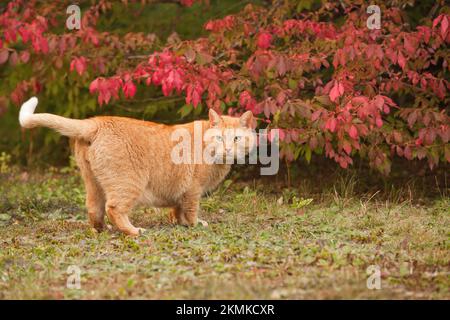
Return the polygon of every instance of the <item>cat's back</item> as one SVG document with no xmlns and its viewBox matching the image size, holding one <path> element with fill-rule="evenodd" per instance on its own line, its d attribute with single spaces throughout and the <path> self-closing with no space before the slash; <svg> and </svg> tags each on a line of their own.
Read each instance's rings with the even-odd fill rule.
<svg viewBox="0 0 450 320">
<path fill-rule="evenodd" d="M 162 130 L 167 130 L 169 126 L 159 123 L 148 121 L 131 118 L 126 117 L 114 116 L 97 116 L 93 118 L 96 121 L 100 129 L 105 128 L 130 128 L 130 129 L 134 128 L 144 130 L 153 130 L 157 129 Z"/>
<path fill-rule="evenodd" d="M 97 116 L 93 118 L 97 123 L 99 130 L 112 130 L 116 129 L 120 130 L 124 132 L 129 131 L 140 130 L 140 132 L 150 132 L 157 131 L 158 133 L 170 135 L 178 129 L 185 129 L 193 132 L 195 123 L 198 123 L 203 130 L 205 126 L 207 121 L 202 120 L 180 124 L 169 125 L 155 122 L 125 117 L 115 116 Z"/>
<path fill-rule="evenodd" d="M 143 138 L 148 141 L 148 139 L 153 140 L 165 139 L 170 136 L 172 130 L 171 126 L 159 123 L 148 121 L 124 117 L 114 116 L 99 116 L 93 118 L 97 123 L 98 130 L 97 134 L 97 138 L 109 136 L 115 140 L 121 140 L 134 141 L 138 143 L 143 141 Z"/>
</svg>

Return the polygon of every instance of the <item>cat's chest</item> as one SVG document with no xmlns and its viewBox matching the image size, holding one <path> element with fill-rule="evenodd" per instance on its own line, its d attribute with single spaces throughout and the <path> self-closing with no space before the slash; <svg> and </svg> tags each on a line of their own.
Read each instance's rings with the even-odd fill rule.
<svg viewBox="0 0 450 320">
<path fill-rule="evenodd" d="M 230 170 L 230 166 L 224 165 L 222 166 L 217 166 L 206 174 L 203 181 L 203 193 L 211 191 L 215 189 L 224 179 L 229 172 Z"/>
<path fill-rule="evenodd" d="M 169 207 L 174 206 L 176 202 L 175 199 L 172 199 L 169 197 L 156 193 L 154 189 L 150 188 L 147 188 L 142 194 L 139 200 L 140 203 L 143 204 L 154 207 Z"/>
</svg>

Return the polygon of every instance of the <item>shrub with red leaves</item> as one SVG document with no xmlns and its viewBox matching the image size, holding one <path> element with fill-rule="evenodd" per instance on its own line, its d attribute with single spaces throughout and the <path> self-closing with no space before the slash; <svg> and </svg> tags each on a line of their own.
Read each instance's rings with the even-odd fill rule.
<svg viewBox="0 0 450 320">
<path fill-rule="evenodd" d="M 81 51 L 87 46 L 104 47 L 127 44 L 107 33 L 97 33 L 94 28 L 98 13 L 84 18 L 85 28 L 70 36 L 58 36 L 46 33 L 50 19 L 39 17 L 28 21 L 26 9 L 18 24 L 14 16 L 17 11 L 8 9 L 0 18 L 3 35 L 0 39 L 0 63 L 30 60 L 29 54 L 56 53 L 79 46 L 71 60 L 70 69 L 84 78 L 88 69 L 91 75 L 101 75 L 90 83 L 90 93 L 97 95 L 99 105 L 123 98 L 132 99 L 147 86 L 160 86 L 163 96 L 178 95 L 184 96 L 186 104 L 194 108 L 203 105 L 223 113 L 234 115 L 250 110 L 258 117 L 260 127 L 281 128 L 281 156 L 291 162 L 303 156 L 309 163 L 313 154 L 323 154 L 345 168 L 352 164 L 355 156 L 367 159 L 372 167 L 385 174 L 389 174 L 392 157 L 426 160 L 432 170 L 442 161 L 450 162 L 449 71 L 450 16 L 448 7 L 436 4 L 428 15 L 413 24 L 402 10 L 408 7 L 405 1 L 388 1 L 381 5 L 381 29 L 370 30 L 365 23 L 369 17 L 366 1 L 325 1 L 310 10 L 294 1 L 273 1 L 273 5 L 265 8 L 248 5 L 238 14 L 207 22 L 204 27 L 210 35 L 193 41 L 175 41 L 159 51 L 152 53 L 137 65 L 114 65 L 114 76 L 105 76 L 105 71 L 111 63 L 101 54 L 86 58 Z M 10 98 L 19 103 L 30 89 L 39 90 L 38 79 L 32 78 L 18 84 Z M 32 43 L 30 48 L 15 51 L 8 48 L 20 36 L 24 44 Z M 53 58 L 56 66 L 59 58 L 56 54 Z M 186 5 L 191 5 L 193 1 L 181 1 Z M 91 12 L 99 12 L 100 6 Z M 141 45 L 149 45 L 148 39 Z"/>
</svg>

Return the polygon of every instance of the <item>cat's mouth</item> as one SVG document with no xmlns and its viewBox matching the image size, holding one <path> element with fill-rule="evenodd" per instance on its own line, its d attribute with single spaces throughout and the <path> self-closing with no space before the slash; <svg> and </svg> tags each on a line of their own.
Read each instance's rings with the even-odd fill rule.
<svg viewBox="0 0 450 320">
<path fill-rule="evenodd" d="M 239 155 L 234 152 L 230 151 L 232 152 L 215 153 L 214 158 L 216 164 L 235 164 L 237 160 L 240 160 L 245 159 L 246 155 L 245 154 Z"/>
</svg>

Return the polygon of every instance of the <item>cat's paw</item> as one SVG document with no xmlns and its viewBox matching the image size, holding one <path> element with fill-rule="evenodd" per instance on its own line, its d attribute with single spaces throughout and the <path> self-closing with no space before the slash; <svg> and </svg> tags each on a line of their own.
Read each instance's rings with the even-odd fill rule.
<svg viewBox="0 0 450 320">
<path fill-rule="evenodd" d="M 137 228 L 138 230 L 139 235 L 140 235 L 144 234 L 147 230 L 148 229 L 142 228 Z"/>
<path fill-rule="evenodd" d="M 169 223 L 174 224 L 178 223 L 177 219 L 174 213 L 170 212 L 168 217 Z"/>
<path fill-rule="evenodd" d="M 106 231 L 111 231 L 112 229 L 113 228 L 109 225 L 104 224 L 104 225 L 99 226 L 99 225 L 94 226 L 90 226 L 89 230 L 94 234 L 99 234 Z"/>
<path fill-rule="evenodd" d="M 102 232 L 103 231 L 93 227 L 90 227 L 89 230 L 91 234 L 96 235 Z"/>
<path fill-rule="evenodd" d="M 125 231 L 122 231 L 129 236 L 133 237 L 137 237 L 143 235 L 146 230 L 147 229 L 141 228 L 132 228 L 134 229 L 130 229 Z"/>
<path fill-rule="evenodd" d="M 198 224 L 200 224 L 204 227 L 208 227 L 208 222 L 204 220 L 200 219 L 198 219 Z"/>
</svg>

